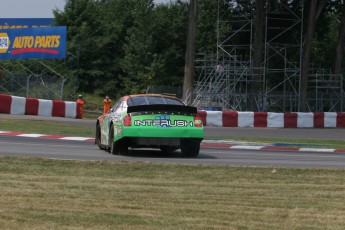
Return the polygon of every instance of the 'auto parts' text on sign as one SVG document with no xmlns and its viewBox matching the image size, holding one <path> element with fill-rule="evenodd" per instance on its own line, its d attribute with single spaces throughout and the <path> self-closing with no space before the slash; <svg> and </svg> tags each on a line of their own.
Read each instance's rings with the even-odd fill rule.
<svg viewBox="0 0 345 230">
<path fill-rule="evenodd" d="M 0 59 L 38 59 L 61 58 L 65 58 L 66 54 L 66 27 L 62 26 L 57 27 L 40 28 L 20 29 L 16 30 L 14 29 L 10 30 L 6 30 L 5 32 L 0 31 Z"/>
</svg>

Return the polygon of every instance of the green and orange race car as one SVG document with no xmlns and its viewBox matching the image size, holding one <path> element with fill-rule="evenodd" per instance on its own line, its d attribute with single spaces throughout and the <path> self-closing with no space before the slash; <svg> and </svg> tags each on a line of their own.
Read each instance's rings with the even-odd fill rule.
<svg viewBox="0 0 345 230">
<path fill-rule="evenodd" d="M 99 148 L 103 150 L 107 150 L 113 154 L 126 154 L 129 148 L 158 148 L 163 152 L 169 152 L 181 149 L 181 153 L 187 157 L 197 157 L 200 149 L 200 144 L 204 137 L 204 129 L 201 117 L 197 115 L 197 108 L 185 105 L 181 100 L 173 96 L 162 94 L 138 94 L 124 96 L 119 99 L 111 109 L 110 112 L 101 116 L 97 120 L 95 141 Z"/>
</svg>

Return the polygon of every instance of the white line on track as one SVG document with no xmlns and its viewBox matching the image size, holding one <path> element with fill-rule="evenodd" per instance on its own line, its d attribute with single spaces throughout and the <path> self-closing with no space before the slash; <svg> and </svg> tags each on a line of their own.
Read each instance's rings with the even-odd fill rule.
<svg viewBox="0 0 345 230">
<path fill-rule="evenodd" d="M 17 145 L 30 146 L 42 146 L 44 147 L 49 146 L 58 148 L 60 147 L 64 147 L 68 146 L 68 148 L 76 148 L 85 147 L 85 145 L 67 145 L 63 143 L 59 144 L 53 143 L 55 144 L 47 143 L 42 144 L 40 143 L 35 143 L 19 142 L 0 142 L 0 144 L 7 145 L 14 145 L 19 146 Z"/>
<path fill-rule="evenodd" d="M 38 137 L 45 136 L 47 135 L 39 134 L 20 134 L 16 136 L 23 137 Z"/>
<path fill-rule="evenodd" d="M 316 149 L 312 148 L 300 148 L 299 151 L 304 152 L 333 152 L 337 149 L 320 149 L 314 148 Z"/>
<path fill-rule="evenodd" d="M 230 149 L 240 149 L 255 150 L 261 149 L 265 146 L 253 146 L 237 145 L 233 145 L 235 146 L 231 146 Z"/>
</svg>

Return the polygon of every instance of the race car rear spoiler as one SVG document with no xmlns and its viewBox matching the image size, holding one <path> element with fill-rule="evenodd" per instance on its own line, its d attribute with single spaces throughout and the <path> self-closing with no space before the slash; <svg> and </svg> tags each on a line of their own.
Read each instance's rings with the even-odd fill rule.
<svg viewBox="0 0 345 230">
<path fill-rule="evenodd" d="M 167 113 L 186 114 L 197 114 L 197 109 L 196 107 L 180 105 L 160 104 L 155 104 L 153 105 L 145 105 L 129 106 L 127 109 L 127 113 L 131 113 L 138 112 L 141 114 L 149 112 L 156 112 L 161 114 L 163 113 Z"/>
</svg>

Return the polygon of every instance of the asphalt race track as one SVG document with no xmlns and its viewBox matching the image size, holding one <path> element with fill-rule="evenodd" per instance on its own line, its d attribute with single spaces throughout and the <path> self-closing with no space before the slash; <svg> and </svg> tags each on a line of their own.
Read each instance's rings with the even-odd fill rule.
<svg viewBox="0 0 345 230">
<path fill-rule="evenodd" d="M 201 148 L 200 153 L 198 158 L 183 158 L 178 150 L 177 152 L 169 155 L 163 155 L 159 150 L 143 149 L 130 150 L 128 154 L 124 156 L 120 155 L 112 155 L 105 151 L 99 150 L 93 141 L 80 141 L 24 137 L 0 135 L 0 156 L 7 156 L 36 157 L 41 157 L 53 159 L 78 160 L 97 160 L 132 161 L 139 161 L 163 163 L 219 165 L 256 167 L 288 167 L 311 168 L 345 168 L 345 153 L 317 152 L 302 152 L 253 150 L 220 148 Z M 290 129 L 248 128 L 228 128 L 206 127 L 206 136 L 247 136 L 299 138 L 299 137 L 315 139 L 325 139 L 344 140 L 345 129 Z M 0 119 L 36 119 L 40 120 L 51 119 L 58 122 L 71 123 L 82 125 L 94 126 L 95 121 L 91 120 L 80 120 L 61 118 L 50 118 L 20 116 L 6 115 L 1 114 Z"/>
<path fill-rule="evenodd" d="M 225 136 L 229 137 L 233 136 L 246 137 L 257 137 L 280 138 L 292 138 L 296 139 L 300 138 L 307 139 L 338 140 L 344 140 L 345 136 L 345 129 L 325 128 L 242 128 L 220 127 L 215 127 L 205 126 L 205 136 Z M 0 114 L 0 119 L 9 119 L 28 120 L 26 119 L 35 120 L 54 120 L 54 122 L 59 122 L 67 124 L 84 126 L 95 127 L 96 125 L 96 120 L 86 119 L 75 119 L 59 117 L 51 117 L 20 115 Z"/>
</svg>

